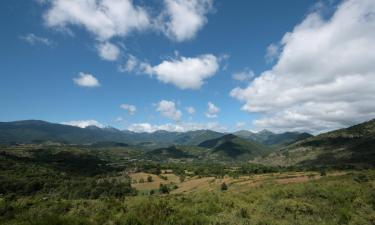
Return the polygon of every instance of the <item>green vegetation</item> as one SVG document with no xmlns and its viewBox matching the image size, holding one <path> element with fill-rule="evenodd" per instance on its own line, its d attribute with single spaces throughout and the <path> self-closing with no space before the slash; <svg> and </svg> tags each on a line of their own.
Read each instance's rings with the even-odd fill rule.
<svg viewBox="0 0 375 225">
<path fill-rule="evenodd" d="M 102 197 L 120 197 L 128 195 L 135 195 L 136 191 L 131 187 L 129 179 L 125 176 L 120 180 L 112 178 L 117 173 L 118 169 L 110 167 L 102 160 L 93 155 L 77 151 L 58 151 L 50 149 L 24 150 L 17 149 L 15 152 L 9 151 L 0 151 L 0 194 L 7 196 L 51 195 L 67 199 L 78 199 L 82 198 L 95 199 Z"/>
<path fill-rule="evenodd" d="M 258 159 L 257 162 L 269 165 L 292 166 L 290 165 L 309 166 L 332 166 L 341 167 L 360 166 L 364 168 L 369 168 L 375 166 L 375 119 L 367 122 L 347 128 L 326 133 L 300 141 L 291 145 L 287 146 L 280 150 L 262 159 Z"/>
<path fill-rule="evenodd" d="M 139 196 L 120 198 L 113 198 L 109 197 L 91 200 L 85 199 L 65 199 L 53 197 L 47 199 L 40 196 L 23 197 L 21 196 L 0 198 L 0 224 L 7 224 L 130 224 L 153 224 L 157 225 L 176 224 L 186 225 L 201 224 L 316 224 L 356 224 L 360 225 L 373 224 L 375 220 L 375 201 L 374 188 L 375 174 L 373 170 L 354 173 L 339 177 L 327 177 L 323 179 L 300 184 L 278 185 L 271 184 L 253 188 L 248 191 L 239 193 L 230 192 L 230 188 L 224 192 L 199 192 L 187 195 L 161 195 Z M 356 180 L 364 176 L 368 179 Z"/>
</svg>

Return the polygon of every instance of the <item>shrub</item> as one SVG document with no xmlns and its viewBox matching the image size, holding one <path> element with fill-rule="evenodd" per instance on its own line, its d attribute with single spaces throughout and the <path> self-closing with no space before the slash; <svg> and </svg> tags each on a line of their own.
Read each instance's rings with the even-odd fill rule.
<svg viewBox="0 0 375 225">
<path fill-rule="evenodd" d="M 360 174 L 356 176 L 355 175 L 354 180 L 359 183 L 368 182 L 369 180 L 369 178 L 364 174 Z"/>
<path fill-rule="evenodd" d="M 181 175 L 179 178 L 181 183 L 184 182 L 186 177 L 184 176 L 186 175 Z"/>
<path fill-rule="evenodd" d="M 228 187 L 226 183 L 224 181 L 221 185 L 221 190 L 224 191 L 228 190 Z"/>
<path fill-rule="evenodd" d="M 167 185 L 161 184 L 160 185 L 159 192 L 163 194 L 169 194 L 170 191 Z"/>
</svg>

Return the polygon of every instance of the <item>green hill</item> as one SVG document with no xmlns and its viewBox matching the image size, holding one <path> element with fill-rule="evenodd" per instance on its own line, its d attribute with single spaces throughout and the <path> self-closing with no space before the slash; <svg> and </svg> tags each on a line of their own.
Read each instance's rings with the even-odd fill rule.
<svg viewBox="0 0 375 225">
<path fill-rule="evenodd" d="M 209 149 L 208 157 L 223 160 L 237 160 L 244 161 L 252 159 L 256 157 L 265 155 L 271 152 L 269 148 L 261 144 L 257 143 L 253 141 L 249 141 L 232 134 L 228 134 L 223 136 L 219 138 L 214 139 L 205 141 L 197 146 L 207 148 Z"/>
<path fill-rule="evenodd" d="M 261 131 L 256 133 L 249 131 L 245 130 L 241 130 L 234 133 L 235 135 L 245 139 L 254 141 L 270 146 L 278 146 L 290 144 L 307 138 L 312 137 L 312 135 L 308 133 L 290 132 L 278 133 L 274 133 L 270 131 L 266 130 Z"/>
<path fill-rule="evenodd" d="M 326 133 L 300 141 L 285 147 L 278 151 L 264 158 L 259 160 L 259 162 L 272 165 L 312 165 L 316 166 L 325 165 L 364 165 L 371 166 L 375 165 L 375 119 L 367 122 L 344 129 L 342 129 Z"/>
<path fill-rule="evenodd" d="M 147 152 L 146 155 L 147 156 L 153 159 L 163 160 L 176 159 L 190 159 L 195 158 L 197 157 L 193 155 L 179 147 L 175 146 L 169 146 L 171 147 L 161 148 L 160 148 Z"/>
</svg>

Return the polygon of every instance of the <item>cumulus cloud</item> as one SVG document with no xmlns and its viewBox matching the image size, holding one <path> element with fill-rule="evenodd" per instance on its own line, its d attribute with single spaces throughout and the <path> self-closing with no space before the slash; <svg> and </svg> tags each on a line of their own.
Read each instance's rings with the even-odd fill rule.
<svg viewBox="0 0 375 225">
<path fill-rule="evenodd" d="M 375 52 L 370 46 L 375 46 L 375 0 L 348 0 L 341 3 L 331 17 L 325 20 L 320 11 L 315 11 L 309 14 L 292 32 L 286 33 L 280 43 L 282 48 L 278 60 L 272 69 L 264 72 L 258 77 L 246 88 L 236 88 L 231 91 L 230 95 L 245 103 L 241 109 L 250 112 L 257 112 L 264 113 L 264 117 L 253 122 L 257 126 L 278 131 L 293 130 L 319 132 L 349 126 L 375 117 Z"/>
<path fill-rule="evenodd" d="M 95 120 L 76 120 L 78 121 L 74 121 L 62 122 L 62 124 L 67 125 L 74 126 L 82 128 L 85 128 L 89 126 L 95 126 L 100 128 L 104 128 L 105 126 L 99 122 Z"/>
<path fill-rule="evenodd" d="M 133 56 L 130 56 L 125 66 L 121 67 L 120 71 L 134 72 L 139 74 L 143 73 L 151 76 L 155 76 L 160 81 L 164 83 L 172 84 L 176 86 L 181 89 L 199 89 L 203 85 L 205 80 L 215 75 L 215 73 L 220 69 L 219 63 L 221 59 L 211 54 L 204 54 L 206 55 L 201 55 L 194 58 L 184 57 L 178 57 L 174 59 L 166 60 L 162 61 L 159 65 L 152 66 L 147 63 L 142 62 Z"/>
<path fill-rule="evenodd" d="M 242 82 L 251 80 L 255 75 L 253 71 L 248 68 L 245 68 L 243 71 L 232 74 L 232 79 L 237 80 L 235 81 L 240 81 Z"/>
<path fill-rule="evenodd" d="M 29 33 L 29 34 L 22 36 L 20 36 L 20 39 L 26 42 L 31 45 L 41 44 L 47 46 L 52 46 L 54 44 L 53 41 L 52 41 L 47 38 L 38 36 L 32 33 Z"/>
<path fill-rule="evenodd" d="M 87 87 L 99 87 L 100 85 L 99 81 L 92 75 L 91 74 L 87 74 L 82 72 L 80 72 L 78 77 L 73 79 L 74 83 L 80 86 Z"/>
<path fill-rule="evenodd" d="M 103 41 L 108 40 L 113 37 L 125 37 L 132 31 L 140 31 L 145 29 L 150 25 L 149 16 L 145 9 L 139 6 L 135 6 L 131 0 L 68 0 L 51 0 L 49 10 L 44 14 L 44 19 L 47 26 L 61 28 L 65 28 L 71 25 L 79 26 L 83 27 L 94 35 L 96 39 Z"/>
<path fill-rule="evenodd" d="M 206 113 L 206 117 L 211 118 L 215 118 L 217 117 L 219 112 L 220 112 L 220 110 L 216 105 L 211 102 L 208 102 L 208 108 Z"/>
<path fill-rule="evenodd" d="M 176 108 L 176 104 L 173 101 L 161 100 L 157 105 L 156 111 L 160 112 L 162 116 L 175 121 L 179 121 L 182 115 L 182 112 Z"/>
<path fill-rule="evenodd" d="M 100 43 L 96 45 L 96 47 L 100 57 L 104 60 L 110 61 L 114 61 L 117 60 L 120 54 L 120 49 L 115 45 L 109 42 L 103 42 L 105 43 Z"/>
<path fill-rule="evenodd" d="M 157 17 L 153 17 L 147 12 L 146 7 L 135 5 L 132 0 L 68 0 L 55 0 L 43 1 L 37 0 L 50 7 L 44 15 L 44 19 L 47 26 L 57 28 L 63 30 L 69 30 L 69 26 L 81 26 L 94 35 L 97 40 L 106 41 L 114 37 L 125 37 L 133 31 L 156 30 L 160 30 L 165 33 L 168 37 L 176 41 L 183 41 L 191 39 L 195 37 L 197 32 L 207 23 L 207 14 L 212 10 L 213 0 L 164 0 L 163 8 Z"/>
<path fill-rule="evenodd" d="M 136 106 L 128 104 L 123 104 L 119 106 L 121 107 L 119 108 L 121 108 L 127 111 L 129 115 L 133 115 L 135 114 L 137 110 Z"/>
<path fill-rule="evenodd" d="M 190 1 L 182 0 L 164 0 L 165 6 L 165 10 L 162 16 L 162 22 L 160 23 L 160 27 L 166 34 L 170 38 L 177 41 L 183 41 L 191 39 L 195 37 L 197 33 L 207 22 L 206 14 L 212 9 L 213 1 L 211 0 L 188 0 Z"/>
<path fill-rule="evenodd" d="M 149 133 L 154 132 L 159 130 L 163 130 L 171 132 L 184 132 L 198 130 L 212 130 L 220 132 L 224 132 L 228 129 L 224 127 L 217 123 L 183 123 L 175 124 L 169 123 L 167 124 L 155 125 L 148 123 L 134 123 L 136 124 L 131 124 L 127 129 L 131 131 L 140 133 L 141 132 L 147 132 Z"/>
<path fill-rule="evenodd" d="M 194 107 L 190 106 L 188 107 L 186 107 L 186 109 L 187 113 L 191 115 L 195 114 L 196 111 Z"/>
<path fill-rule="evenodd" d="M 109 42 L 116 38 L 125 38 L 134 32 L 151 31 L 162 32 L 171 39 L 179 42 L 194 38 L 199 30 L 207 23 L 207 14 L 213 9 L 213 0 L 165 0 L 162 2 L 163 6 L 159 12 L 146 6 L 138 5 L 131 0 L 36 0 L 47 9 L 43 16 L 45 24 L 51 28 L 73 34 L 72 27 L 85 28 L 97 41 L 96 47 L 99 55 L 102 59 L 112 61 L 117 60 L 120 54 L 119 47 Z M 153 68 L 149 65 L 141 62 L 137 62 L 135 57 L 130 56 L 126 64 L 119 67 L 119 71 L 134 72 L 135 66 L 149 73 L 157 74 L 161 81 L 168 83 L 179 82 L 167 78 L 163 71 L 159 72 L 157 68 Z M 49 40 L 32 35 L 23 39 L 31 43 L 42 43 L 47 44 Z M 194 88 L 201 85 L 199 82 L 194 84 Z M 197 75 L 206 76 L 207 71 Z M 188 62 L 190 58 L 181 58 L 181 60 L 186 59 Z M 148 11 L 154 11 L 151 15 Z M 191 88 L 188 84 L 187 88 Z"/>
</svg>

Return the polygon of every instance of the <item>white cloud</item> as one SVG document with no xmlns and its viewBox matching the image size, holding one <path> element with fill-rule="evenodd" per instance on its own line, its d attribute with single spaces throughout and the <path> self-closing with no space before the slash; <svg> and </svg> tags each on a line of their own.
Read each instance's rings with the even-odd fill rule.
<svg viewBox="0 0 375 225">
<path fill-rule="evenodd" d="M 244 127 L 245 125 L 246 127 L 246 122 L 237 122 L 236 125 L 236 129 L 240 129 Z"/>
<path fill-rule="evenodd" d="M 174 102 L 172 101 L 161 100 L 157 105 L 157 107 L 156 111 L 160 112 L 162 116 L 175 121 L 179 121 L 182 115 L 182 112 L 176 108 L 176 106 Z"/>
<path fill-rule="evenodd" d="M 106 42 L 102 43 L 98 43 L 96 47 L 100 57 L 104 60 L 110 61 L 114 61 L 117 60 L 120 54 L 120 49 L 115 45 L 109 42 Z"/>
<path fill-rule="evenodd" d="M 80 86 L 87 87 L 96 87 L 100 86 L 100 84 L 98 80 L 92 75 L 90 74 L 86 74 L 82 72 L 80 72 L 78 77 L 73 79 L 74 83 Z"/>
<path fill-rule="evenodd" d="M 330 19 L 324 19 L 319 11 L 312 12 L 290 33 L 285 34 L 281 42 L 282 47 L 278 61 L 272 69 L 264 72 L 258 77 L 246 88 L 236 88 L 231 91 L 232 96 L 245 103 L 242 108 L 244 111 L 264 113 L 264 117 L 253 122 L 257 126 L 278 131 L 293 130 L 319 132 L 349 126 L 375 117 L 375 51 L 369 46 L 375 46 L 375 0 L 348 0 L 341 3 Z"/>
<path fill-rule="evenodd" d="M 213 0 L 188 0 L 190 1 L 182 0 L 164 0 L 165 6 L 166 8 L 160 25 L 162 30 L 166 33 L 167 36 L 174 40 L 179 41 L 183 41 L 191 39 L 195 37 L 197 32 L 207 23 L 206 15 L 212 8 Z"/>
<path fill-rule="evenodd" d="M 120 72 L 137 72 L 138 74 L 139 61 L 136 57 L 132 55 L 128 55 L 128 58 L 125 64 L 120 66 L 119 69 Z"/>
<path fill-rule="evenodd" d="M 32 33 L 31 33 L 24 36 L 20 36 L 20 39 L 30 44 L 30 45 L 43 44 L 41 45 L 52 46 L 54 43 L 52 41 L 47 38 L 38 36 Z"/>
<path fill-rule="evenodd" d="M 132 0 L 42 0 L 37 0 L 44 5 L 48 5 L 48 9 L 44 16 L 44 20 L 47 26 L 63 30 L 69 30 L 70 26 L 82 27 L 94 35 L 97 40 L 106 41 L 114 37 L 125 37 L 134 31 L 155 30 L 161 30 L 170 38 L 177 41 L 184 41 L 194 38 L 199 30 L 207 23 L 206 15 L 212 10 L 213 0 L 164 0 L 164 6 L 159 16 L 155 17 L 151 17 L 145 7 L 135 5 Z"/>
<path fill-rule="evenodd" d="M 62 122 L 62 124 L 67 125 L 74 126 L 82 128 L 85 128 L 89 126 L 95 126 L 100 128 L 104 128 L 105 126 L 97 121 L 95 120 L 78 120 L 76 121 Z"/>
<path fill-rule="evenodd" d="M 119 106 L 121 107 L 119 108 L 121 108 L 127 111 L 130 115 L 134 115 L 135 114 L 137 110 L 136 106 L 128 104 L 123 104 Z"/>
<path fill-rule="evenodd" d="M 215 118 L 217 117 L 219 112 L 220 112 L 220 109 L 215 105 L 211 102 L 208 102 L 208 109 L 206 113 L 206 117 L 211 118 Z"/>
<path fill-rule="evenodd" d="M 186 112 L 187 110 L 188 114 L 192 115 L 195 114 L 196 111 L 194 107 L 190 106 L 188 107 L 186 107 Z"/>
<path fill-rule="evenodd" d="M 172 84 L 176 86 L 181 89 L 199 89 L 203 85 L 205 80 L 215 75 L 215 74 L 219 69 L 219 63 L 220 59 L 210 54 L 206 54 L 194 58 L 182 57 L 176 58 L 178 59 L 165 60 L 158 65 L 152 66 L 146 63 L 142 63 L 138 62 L 138 64 L 135 68 L 135 72 L 144 73 L 151 75 L 155 75 L 160 82 Z"/>
<path fill-rule="evenodd" d="M 71 25 L 79 26 L 83 27 L 90 32 L 95 35 L 95 38 L 101 41 L 108 40 L 113 37 L 125 37 L 132 31 L 140 31 L 146 29 L 149 25 L 149 16 L 145 9 L 139 6 L 135 6 L 131 0 L 51 0 L 49 10 L 45 13 L 44 18 L 47 25 L 51 27 L 61 28 L 65 28 Z"/>
<path fill-rule="evenodd" d="M 277 44 L 271 44 L 267 47 L 267 51 L 265 56 L 266 62 L 270 63 L 277 59 L 280 53 L 280 46 Z"/>
<path fill-rule="evenodd" d="M 158 125 L 154 125 L 147 123 L 134 123 L 136 124 L 131 124 L 127 129 L 134 132 L 147 132 L 149 133 L 154 132 L 159 130 L 163 130 L 171 132 L 184 132 L 198 130 L 212 130 L 220 132 L 224 132 L 228 129 L 224 127 L 217 123 L 183 123 L 173 124 L 171 123 Z"/>
<path fill-rule="evenodd" d="M 247 68 L 246 67 L 243 71 L 235 73 L 232 75 L 232 79 L 236 80 L 237 81 L 248 81 L 252 79 L 255 75 L 253 71 Z"/>
</svg>

